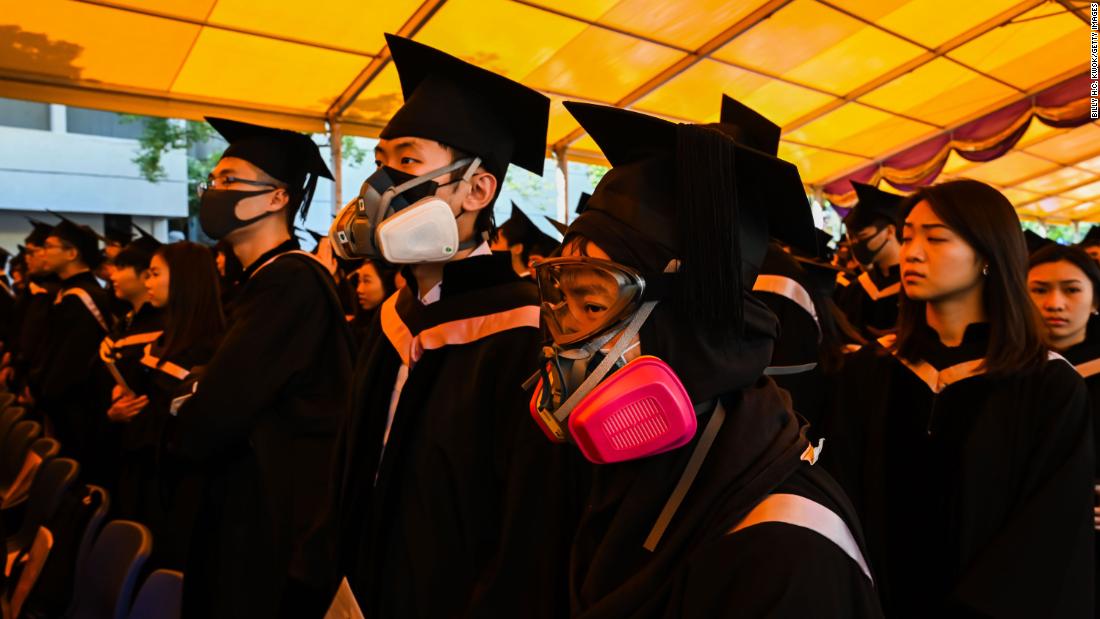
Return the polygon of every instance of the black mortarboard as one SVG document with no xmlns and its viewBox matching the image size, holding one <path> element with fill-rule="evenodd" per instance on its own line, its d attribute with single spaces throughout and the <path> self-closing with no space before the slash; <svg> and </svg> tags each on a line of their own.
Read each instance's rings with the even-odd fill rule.
<svg viewBox="0 0 1100 619">
<path fill-rule="evenodd" d="M 139 232 L 139 237 L 128 244 L 129 247 L 136 248 L 151 255 L 157 251 L 163 244 L 151 234 L 136 224 L 131 223 L 132 227 Z"/>
<path fill-rule="evenodd" d="M 569 229 L 597 241 L 617 262 L 615 252 L 647 271 L 661 271 L 672 257 L 680 260 L 684 306 L 700 306 L 698 317 L 712 325 L 732 302 L 735 322 L 739 322 L 741 291 L 751 287 L 762 262 L 771 235 L 792 246 L 815 246 L 813 219 L 796 166 L 736 142 L 718 125 L 679 125 L 662 119 L 622 109 L 567 101 L 564 105 L 599 146 L 612 166 L 593 192 L 585 211 Z"/>
<path fill-rule="evenodd" d="M 781 128 L 776 124 L 754 110 L 726 95 L 722 95 L 720 123 L 731 127 L 732 131 L 727 131 L 737 142 L 773 156 L 777 155 L 781 132 Z"/>
<path fill-rule="evenodd" d="M 720 123 L 714 126 L 739 144 L 772 156 L 777 157 L 781 131 L 780 127 L 749 107 L 723 94 Z M 818 239 L 805 235 L 799 235 L 793 242 L 783 241 L 805 255 L 818 256 L 821 249 L 818 245 Z M 810 210 L 810 206 L 804 192 L 791 192 L 784 195 L 793 202 L 786 205 L 772 205 L 782 212 L 790 212 L 800 209 Z"/>
<path fill-rule="evenodd" d="M 1029 229 L 1023 231 L 1025 242 L 1029 255 L 1046 246 L 1056 242 L 1046 238 Z"/>
<path fill-rule="evenodd" d="M 559 242 L 555 239 L 541 230 L 513 201 L 511 207 L 511 215 L 508 220 L 501 224 L 500 228 L 504 235 L 510 243 L 523 243 L 526 252 L 546 256 L 556 248 Z"/>
<path fill-rule="evenodd" d="M 591 194 L 586 192 L 582 192 L 579 197 L 578 202 L 575 208 L 575 214 L 579 215 L 584 212 L 587 207 L 587 201 L 591 198 Z"/>
<path fill-rule="evenodd" d="M 730 179 L 737 188 L 738 226 L 743 248 L 741 258 L 755 275 L 761 262 L 770 234 L 788 245 L 815 247 L 816 240 L 812 216 L 797 169 L 793 164 L 733 142 L 717 125 L 680 125 L 658 118 L 626 110 L 584 103 L 566 102 L 567 108 L 597 143 L 613 167 L 605 176 L 587 202 L 587 212 L 596 209 L 630 225 L 675 256 L 681 250 L 676 222 L 683 214 L 676 205 L 684 190 L 710 182 L 712 177 L 733 172 Z M 719 162 L 701 162 L 695 171 L 683 171 L 676 180 L 666 166 L 679 155 L 677 145 L 684 130 L 720 134 L 731 160 L 729 168 L 715 166 Z"/>
<path fill-rule="evenodd" d="M 524 213 L 513 200 L 511 204 L 511 212 L 508 220 L 501 224 L 500 228 L 510 243 L 527 243 L 530 236 L 534 234 L 538 229 L 525 213 Z"/>
<path fill-rule="evenodd" d="M 1092 226 L 1087 232 L 1079 244 L 1080 247 L 1084 248 L 1096 245 L 1100 245 L 1100 224 Z"/>
<path fill-rule="evenodd" d="M 858 202 L 845 218 L 843 222 L 850 233 L 854 233 L 860 229 L 873 225 L 882 220 L 896 225 L 897 219 L 900 214 L 900 207 L 906 197 L 881 190 L 872 185 L 850 181 L 857 195 Z"/>
<path fill-rule="evenodd" d="M 106 238 L 105 243 L 124 246 L 130 243 L 133 237 L 129 230 L 109 229 L 108 228 L 102 238 Z"/>
<path fill-rule="evenodd" d="M 322 156 L 319 148 L 309 135 L 291 131 L 220 118 L 206 117 L 206 121 L 230 144 L 221 156 L 243 159 L 256 166 L 273 178 L 287 185 L 291 200 L 288 206 L 293 215 L 300 212 L 303 218 L 308 211 L 318 177 L 334 178 Z"/>
<path fill-rule="evenodd" d="M 473 65 L 426 45 L 387 33 L 386 40 L 400 79 L 404 103 L 380 134 L 381 138 L 415 137 L 433 140 L 481 158 L 485 168 L 494 174 L 500 184 L 510 163 L 542 176 L 544 166 L 550 101 L 546 96 L 507 78 Z"/>
<path fill-rule="evenodd" d="M 568 225 L 567 225 L 548 216 L 544 216 L 547 221 L 564 237 L 568 230 Z"/>
<path fill-rule="evenodd" d="M 78 224 L 61 215 L 54 213 L 63 220 L 52 228 L 49 234 L 76 248 L 83 263 L 91 268 L 95 268 L 103 260 L 98 245 L 100 237 L 93 229 L 88 226 Z"/>
<path fill-rule="evenodd" d="M 26 217 L 32 226 L 32 231 L 24 240 L 25 243 L 32 244 L 41 247 L 52 230 L 53 226 L 30 217 Z"/>
</svg>

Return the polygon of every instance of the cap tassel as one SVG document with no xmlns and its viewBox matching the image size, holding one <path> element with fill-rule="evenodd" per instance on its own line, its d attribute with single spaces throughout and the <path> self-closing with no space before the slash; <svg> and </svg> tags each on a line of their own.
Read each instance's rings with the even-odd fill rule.
<svg viewBox="0 0 1100 619">
<path fill-rule="evenodd" d="M 676 176 L 677 195 L 680 202 L 676 211 L 683 224 L 679 227 L 681 254 L 681 310 L 685 316 L 716 336 L 743 335 L 743 319 L 741 257 L 738 204 L 735 178 L 736 152 L 731 141 L 721 133 L 709 127 L 683 124 L 677 127 Z"/>
</svg>

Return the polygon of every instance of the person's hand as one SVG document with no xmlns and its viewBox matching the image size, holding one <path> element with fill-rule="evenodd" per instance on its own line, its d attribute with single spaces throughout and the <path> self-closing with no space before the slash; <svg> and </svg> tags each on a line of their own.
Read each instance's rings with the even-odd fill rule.
<svg viewBox="0 0 1100 619">
<path fill-rule="evenodd" d="M 143 395 L 141 396 L 136 396 L 132 394 L 124 394 L 113 402 L 107 413 L 108 418 L 114 422 L 128 422 L 135 416 L 139 414 L 148 403 L 148 397 Z M 118 386 L 116 389 L 122 390 Z"/>
<path fill-rule="evenodd" d="M 25 406 L 33 407 L 35 402 L 34 398 L 30 390 L 29 386 L 27 386 L 20 395 L 18 399 L 19 403 Z"/>
<path fill-rule="evenodd" d="M 0 371 L 0 381 L 2 381 L 4 385 L 10 386 L 13 379 L 15 371 L 13 367 L 9 365 L 4 367 Z"/>
<path fill-rule="evenodd" d="M 1094 505 L 1094 528 L 1098 531 L 1100 531 L 1100 505 Z M 1094 485 L 1094 492 L 1097 499 L 1100 499 L 1100 484 Z"/>
</svg>

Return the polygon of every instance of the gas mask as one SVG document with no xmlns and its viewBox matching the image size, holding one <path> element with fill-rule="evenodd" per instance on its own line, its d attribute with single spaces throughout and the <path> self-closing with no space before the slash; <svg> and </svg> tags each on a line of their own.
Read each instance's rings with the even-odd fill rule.
<svg viewBox="0 0 1100 619">
<path fill-rule="evenodd" d="M 535 263 L 534 268 L 539 288 L 543 315 L 554 342 L 544 349 L 545 364 L 529 383 L 537 382 L 530 405 L 532 417 L 550 440 L 557 442 L 573 442 L 590 462 L 605 464 L 652 456 L 682 446 L 693 438 L 697 429 L 696 414 L 689 395 L 670 365 L 654 356 L 640 356 L 627 362 L 624 355 L 637 344 L 637 335 L 658 301 L 643 299 L 646 287 L 645 279 L 636 271 L 609 261 L 587 258 L 556 258 Z"/>
<path fill-rule="evenodd" d="M 465 169 L 462 176 L 451 182 L 468 182 L 481 162 L 479 158 L 459 160 L 441 168 L 416 176 L 385 166 L 380 167 L 364 181 L 357 197 L 344 206 L 333 221 L 329 234 L 334 253 L 346 260 L 366 257 L 379 258 L 393 264 L 413 264 L 448 261 L 460 250 L 474 247 L 475 241 L 460 243 L 456 218 L 447 202 L 434 196 L 441 185 L 432 180 L 441 175 Z"/>
<path fill-rule="evenodd" d="M 683 446 L 695 439 L 699 415 L 713 410 L 677 482 L 643 544 L 643 549 L 654 551 L 691 486 L 724 421 L 726 413 L 720 401 L 696 408 L 678 376 L 668 364 L 657 357 L 643 355 L 626 362 L 625 353 L 638 344 L 638 333 L 663 295 L 661 275 L 650 277 L 648 293 L 646 278 L 632 269 L 607 260 L 568 257 L 545 260 L 533 265 L 539 289 L 542 313 L 554 343 L 544 349 L 545 364 L 525 387 L 535 386 L 530 405 L 531 416 L 552 442 L 573 442 L 591 463 L 608 464 L 655 456 Z M 664 269 L 666 274 L 678 269 L 674 260 Z"/>
</svg>

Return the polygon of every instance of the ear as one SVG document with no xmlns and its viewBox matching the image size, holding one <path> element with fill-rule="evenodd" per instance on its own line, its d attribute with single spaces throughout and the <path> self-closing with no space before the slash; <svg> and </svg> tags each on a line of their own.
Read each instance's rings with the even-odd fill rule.
<svg viewBox="0 0 1100 619">
<path fill-rule="evenodd" d="M 517 243 L 510 246 L 509 249 L 510 253 L 514 256 L 522 256 L 524 249 L 524 243 Z"/>
<path fill-rule="evenodd" d="M 498 185 L 497 180 L 494 175 L 481 168 L 471 177 L 469 183 L 471 188 L 469 193 L 462 202 L 462 210 L 471 212 L 482 210 L 490 204 L 495 196 Z"/>
<path fill-rule="evenodd" d="M 283 188 L 279 188 L 272 192 L 270 196 L 268 211 L 273 212 L 281 209 L 285 207 L 289 204 L 289 193 L 287 189 Z"/>
</svg>

